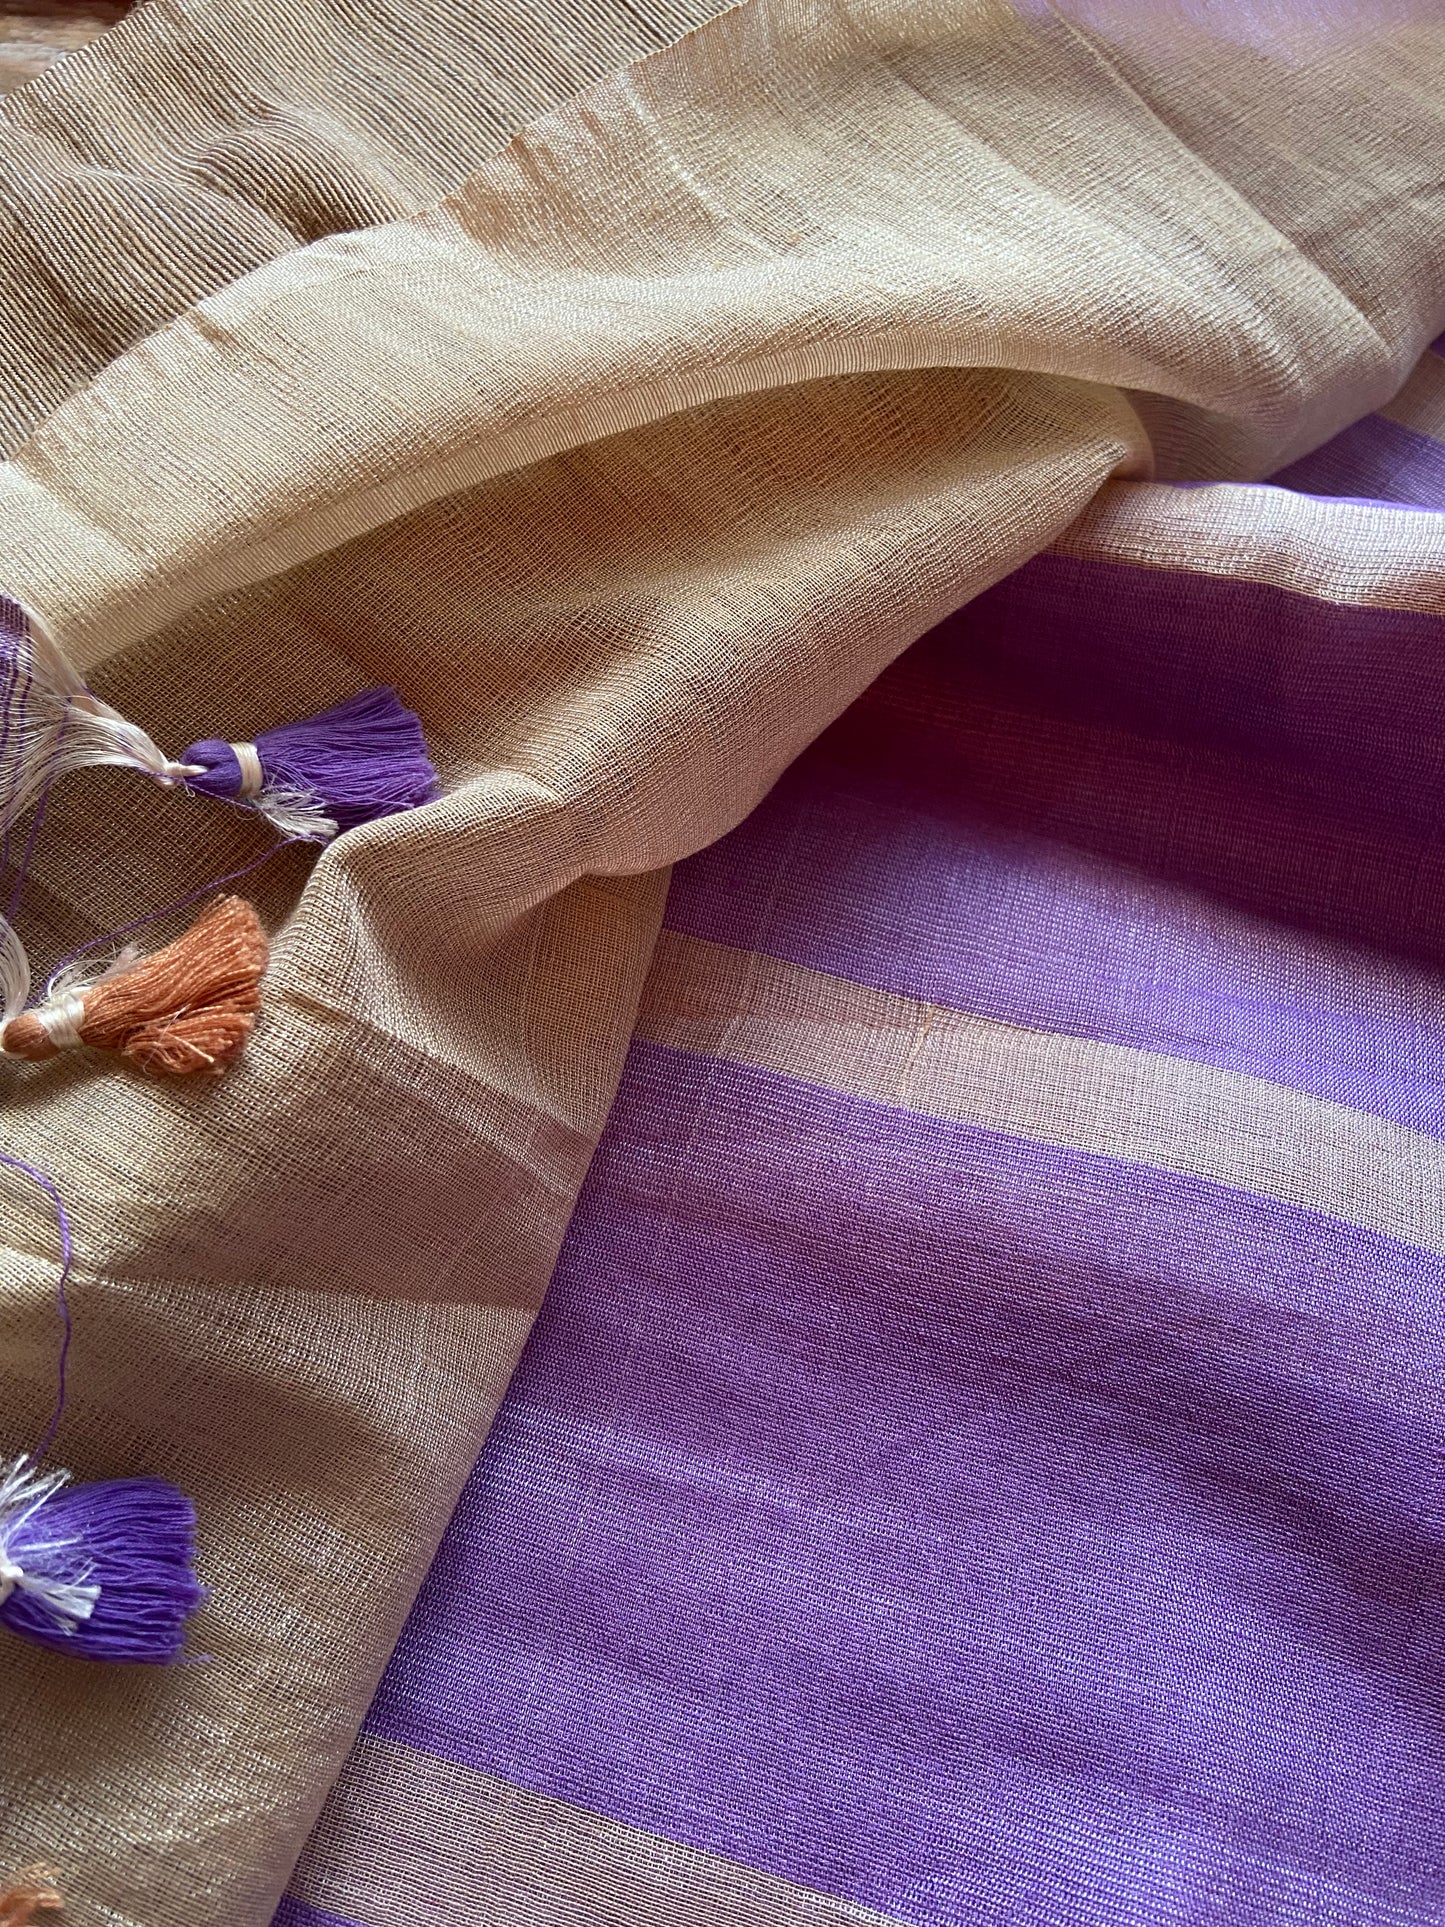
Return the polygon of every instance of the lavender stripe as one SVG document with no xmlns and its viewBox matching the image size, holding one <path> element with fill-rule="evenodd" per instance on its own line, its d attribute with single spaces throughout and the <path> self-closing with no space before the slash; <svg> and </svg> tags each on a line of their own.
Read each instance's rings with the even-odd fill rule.
<svg viewBox="0 0 1445 1927">
<path fill-rule="evenodd" d="M 1224 910 L 1205 896 L 1154 880 L 1143 871 L 992 824 L 912 790 L 812 759 L 797 767 L 736 833 L 675 871 L 665 920 L 672 930 L 771 956 L 890 992 L 1034 1028 L 1147 1049 L 1256 1076 L 1445 1136 L 1445 988 L 1438 976 Z"/>
<path fill-rule="evenodd" d="M 1260 1076 L 1425 1130 L 1445 1132 L 1445 858 L 1440 817 L 1445 766 L 1445 625 L 1435 618 L 1325 604 L 1267 587 L 1046 556 L 937 630 L 888 673 L 735 834 L 676 870 L 666 916 L 670 927 L 895 992 L 1021 1024 L 1145 1048 Z M 1433 968 L 1412 968 L 1380 948 L 1412 952 Z"/>
<path fill-rule="evenodd" d="M 1316 1215 L 1197 1181 L 923 1118 L 713 1060 L 639 1047 L 532 1344 L 373 1709 L 370 1730 L 915 1922 L 1174 1924 L 1207 1905 L 1217 1921 L 1434 1921 L 1445 1895 L 1439 1428 L 1408 1417 L 1394 1387 L 1428 1398 L 1444 1362 L 1424 1337 L 1404 1363 L 1377 1340 L 1445 1296 L 1442 1261 Z"/>
<path fill-rule="evenodd" d="M 1059 841 L 1142 870 L 1156 879 L 1205 893 L 1226 905 L 1335 940 L 1360 944 L 1440 969 L 1445 956 L 1445 836 L 1409 817 L 1440 813 L 1439 786 L 1409 742 L 1400 743 L 1400 777 L 1370 786 L 1348 768 L 1348 749 L 1308 770 L 1241 751 L 1213 750 L 1142 731 L 1116 731 L 998 701 L 979 690 L 931 713 L 918 705 L 938 702 L 937 693 L 916 683 L 916 666 L 883 686 L 830 732 L 835 759 L 909 771 L 918 792 L 1007 830 Z"/>
<path fill-rule="evenodd" d="M 271 1922 L 271 1927 L 355 1927 L 355 1923 L 338 1916 L 304 1904 L 286 1895 Z"/>
<path fill-rule="evenodd" d="M 905 690 L 910 719 L 935 738 L 971 705 L 984 704 L 1093 728 L 1098 738 L 1076 780 L 1093 786 L 1105 775 L 1115 736 L 1139 735 L 1176 749 L 1208 753 L 1253 791 L 1297 797 L 1341 833 L 1445 833 L 1445 625 L 1439 614 L 1334 603 L 1256 581 L 1128 566 L 1067 555 L 1043 555 L 945 622 L 850 714 L 858 728 L 892 707 L 890 693 Z M 894 768 L 908 769 L 907 751 L 890 740 Z M 920 719 L 918 701 L 931 690 L 938 706 Z M 1247 802 L 1233 812 L 1247 822 Z"/>
<path fill-rule="evenodd" d="M 1272 481 L 1301 492 L 1332 497 L 1371 497 L 1399 504 L 1434 509 L 1445 508 L 1445 446 L 1428 435 L 1373 414 L 1353 424 L 1319 448 L 1278 473 Z"/>
</svg>

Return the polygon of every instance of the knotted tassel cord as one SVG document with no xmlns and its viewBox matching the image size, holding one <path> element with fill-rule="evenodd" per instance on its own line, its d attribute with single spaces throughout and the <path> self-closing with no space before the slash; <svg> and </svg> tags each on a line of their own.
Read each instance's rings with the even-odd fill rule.
<svg viewBox="0 0 1445 1927">
<path fill-rule="evenodd" d="M 10 1025 L 25 1016 L 36 1020 L 24 1028 L 32 1031 L 40 1027 L 42 1048 L 34 1043 L 8 1054 L 34 1058 L 52 1054 L 42 1046 L 46 1041 L 57 1050 L 75 1047 L 86 1041 L 80 1033 L 86 991 L 146 960 L 122 953 L 109 968 L 86 981 L 76 966 L 90 951 L 120 942 L 145 927 L 193 905 L 213 893 L 261 868 L 291 843 L 312 841 L 306 836 L 286 836 L 251 861 L 186 893 L 183 897 L 86 942 L 60 960 L 51 973 L 41 1003 L 28 1011 L 31 970 L 14 925 L 29 874 L 54 779 L 53 770 L 41 791 L 13 883 L 5 919 L 0 922 L 0 1056 L 7 1055 L 4 1037 Z M 153 1059 L 153 1067 L 177 1071 L 183 1059 L 166 1062 Z M 224 1068 L 227 1056 L 213 1068 Z"/>
<path fill-rule="evenodd" d="M 179 762 L 168 757 L 146 732 L 91 692 L 38 621 L 14 601 L 0 593 L 0 686 L 4 693 L 0 725 L 0 847 L 51 776 L 66 770 L 103 765 L 134 768 L 163 785 L 242 804 L 268 821 L 281 836 L 324 843 L 353 826 L 421 806 L 437 794 L 438 783 L 419 720 L 390 686 L 366 689 L 321 712 L 261 731 L 251 743 L 204 738 L 190 745 Z"/>
<path fill-rule="evenodd" d="M 109 765 L 136 769 L 169 788 L 185 780 L 188 770 L 165 756 L 149 735 L 91 692 L 36 620 L 10 598 L 0 595 L 0 671 L 5 683 L 5 722 L 0 735 L 0 844 L 54 776 L 69 770 Z"/>
<path fill-rule="evenodd" d="M 15 928 L 20 902 L 33 861 L 55 777 L 52 769 L 42 787 L 15 875 L 3 923 L 0 927 L 0 1029 L 28 1000 L 30 985 L 29 961 Z M 9 827 L 7 823 L 0 845 L 0 863 L 9 861 Z M 4 768 L 4 737 L 0 735 L 0 769 Z M 9 728 L 9 706 L 7 698 L 6 732 Z"/>
</svg>

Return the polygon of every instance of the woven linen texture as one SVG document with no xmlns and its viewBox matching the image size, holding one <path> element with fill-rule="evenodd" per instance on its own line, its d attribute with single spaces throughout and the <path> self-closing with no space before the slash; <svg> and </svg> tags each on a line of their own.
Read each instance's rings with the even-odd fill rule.
<svg viewBox="0 0 1445 1927">
<path fill-rule="evenodd" d="M 72 1413 L 63 1449 L 79 1472 L 162 1471 L 197 1494 L 213 1603 L 197 1635 L 212 1664 L 168 1677 L 102 1676 L 7 1653 L 2 1838 L 9 1861 L 60 1860 L 77 1922 L 265 1922 L 339 1768 L 531 1325 L 618 1079 L 661 916 L 666 867 L 739 824 L 801 750 L 918 636 L 1052 542 L 1114 476 L 1260 477 L 1299 459 L 1399 391 L 1438 326 L 1439 22 L 1313 16 L 1274 44 L 1237 26 L 1171 30 L 1002 6 L 748 4 L 716 19 L 539 15 L 523 62 L 501 18 L 468 9 L 146 7 L 4 109 L 7 462 L 0 469 L 0 584 L 41 618 L 108 695 L 168 743 L 250 732 L 384 678 L 421 710 L 448 787 L 435 809 L 354 832 L 316 867 L 280 861 L 263 895 L 280 933 L 264 1031 L 234 1079 L 200 1095 L 99 1076 L 84 1063 L 15 1083 L 2 1141 L 55 1172 L 84 1227 Z M 40 959 L 231 867 L 258 847 L 231 819 L 99 776 L 56 795 L 26 925 Z M 42 1212 L 6 1199 L 5 1406 L 23 1440 L 50 1393 L 53 1244 Z M 777 1908 L 796 1887 L 841 1894 L 804 1859 L 768 1871 Z M 762 1866 L 749 1841 L 680 1844 Z"/>
<path fill-rule="evenodd" d="M 677 868 L 626 1074 L 529 1347 L 279 1919 L 283 1927 L 419 1927 L 420 1922 L 910 1922 L 1435 1921 L 1441 1901 L 1437 1518 L 1445 1309 L 1445 1087 L 1441 1078 L 1441 516 L 1246 486 L 1191 489 L 1116 483 L 1056 546 L 918 643 L 797 763 L 737 832 Z"/>
</svg>

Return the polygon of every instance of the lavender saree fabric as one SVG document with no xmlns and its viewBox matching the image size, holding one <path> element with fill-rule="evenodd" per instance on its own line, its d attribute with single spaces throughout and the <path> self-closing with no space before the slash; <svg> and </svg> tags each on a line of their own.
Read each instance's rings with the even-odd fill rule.
<svg viewBox="0 0 1445 1927">
<path fill-rule="evenodd" d="M 534 1338 L 374 1705 L 360 1748 L 623 1828 L 639 1862 L 672 1849 L 745 1870 L 793 1901 L 721 1901 L 695 1917 L 960 1923 L 1428 1923 L 1445 1909 L 1445 1459 L 1445 624 L 1429 576 L 1435 518 L 1317 502 L 1280 552 L 1324 554 L 1313 589 L 1234 553 L 1198 490 L 1200 567 L 1061 544 L 921 641 L 812 749 L 741 829 L 675 872 L 664 939 L 625 1081 Z M 1291 472 L 1302 492 L 1437 505 L 1445 455 L 1426 430 L 1376 416 Z M 454 1800 L 430 1816 L 479 1919 L 694 1919 L 638 1900 L 529 1914 L 511 1842 Z M 333 1913 L 335 1854 L 299 1874 L 287 1927 L 370 1927 L 365 1905 Z M 1254 493 L 1288 527 L 1291 496 Z M 392 1817 L 369 1816 L 379 1865 Z"/>
<path fill-rule="evenodd" d="M 1445 341 L 1443 337 L 1426 353 L 1406 390 L 1384 411 L 1364 417 L 1317 450 L 1284 469 L 1276 480 L 1300 491 L 1336 497 L 1354 495 L 1434 509 L 1445 509 L 1445 364 Z"/>
</svg>

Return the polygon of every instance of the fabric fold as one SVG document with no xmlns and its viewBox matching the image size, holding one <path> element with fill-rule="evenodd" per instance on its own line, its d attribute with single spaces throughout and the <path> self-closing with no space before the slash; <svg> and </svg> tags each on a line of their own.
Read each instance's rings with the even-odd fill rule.
<svg viewBox="0 0 1445 1927">
<path fill-rule="evenodd" d="M 1000 0 L 920 16 L 902 9 L 752 1 L 535 125 L 431 213 L 287 254 L 199 305 L 101 374 L 0 468 L 0 575 L 87 667 L 216 595 L 256 583 L 461 489 L 699 405 L 841 376 L 947 367 L 1067 378 L 1146 392 L 1165 430 L 1170 402 L 1219 422 L 1222 472 L 1261 474 L 1395 391 L 1425 339 L 1368 321 L 1351 296 L 1287 240 L 1275 216 L 1195 158 L 1109 65 L 1054 16 L 1022 17 Z M 150 451 L 144 499 L 124 490 L 138 440 Z M 1020 101 L 1068 101 L 1068 139 L 1058 117 L 1019 113 Z"/>
<path fill-rule="evenodd" d="M 1207 1917 L 1433 1923 L 1442 1901 L 1438 1591 L 1445 1327 L 1445 981 L 1442 977 L 1440 515 L 1303 499 L 1276 488 L 1118 483 L 1043 554 L 918 643 L 818 740 L 735 833 L 677 868 L 621 1088 L 528 1347 L 347 1764 L 298 1868 L 277 1927 L 437 1927 L 437 1923 L 693 1919 L 700 1889 L 718 1923 L 842 1917 L 932 1927 L 978 1917 L 1086 1927 Z"/>
<path fill-rule="evenodd" d="M 77 1209 L 75 1406 L 62 1449 L 78 1469 L 163 1471 L 196 1492 L 212 1606 L 198 1637 L 213 1663 L 137 1685 L 7 1653 L 0 1705 L 27 1742 L 0 1767 L 8 1857 L 65 1862 L 71 1919 L 166 1927 L 265 1920 L 340 1764 L 530 1326 L 616 1086 L 661 915 L 665 866 L 733 827 L 806 744 L 919 634 L 1065 532 L 1112 476 L 1263 474 L 1395 391 L 1442 318 L 1420 285 L 1306 245 L 1347 132 L 1324 120 L 1294 168 L 1195 154 L 1141 75 L 1048 9 L 752 1 L 543 118 L 428 212 L 301 248 L 301 220 L 228 257 L 253 270 L 170 318 L 75 389 L 84 354 L 26 391 L 50 406 L 0 469 L 0 583 L 163 745 L 252 733 L 375 679 L 396 683 L 424 718 L 448 792 L 430 808 L 350 833 L 313 873 L 284 856 L 262 893 L 279 938 L 265 1021 L 246 1066 L 214 1093 L 175 1092 L 68 1068 L 16 1079 L 0 1137 L 52 1171 Z M 25 927 L 40 953 L 59 953 L 253 855 L 246 828 L 196 803 L 85 775 L 54 795 Z M 1309 104 L 1342 68 L 1372 77 L 1381 248 L 1417 248 L 1442 115 L 1405 40 L 1350 34 L 1268 59 L 1211 41 L 1222 77 L 1260 111 Z M 43 1220 L 6 1196 L 16 1233 L 0 1300 L 7 1407 L 19 1432 L 49 1396 L 51 1266 Z M 168 43 L 154 10 L 94 60 L 145 99 L 146 61 Z M 365 84 L 379 96 L 411 70 L 401 53 Z"/>
</svg>

